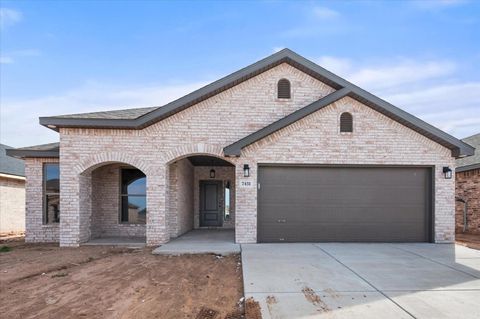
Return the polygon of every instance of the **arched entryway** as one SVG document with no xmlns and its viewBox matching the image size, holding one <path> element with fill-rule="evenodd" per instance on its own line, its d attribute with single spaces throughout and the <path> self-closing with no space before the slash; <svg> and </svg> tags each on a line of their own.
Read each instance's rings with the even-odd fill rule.
<svg viewBox="0 0 480 319">
<path fill-rule="evenodd" d="M 235 165 L 222 158 L 208 154 L 193 154 L 178 158 L 168 164 L 168 177 L 169 183 L 167 220 L 170 237 L 175 238 L 193 229 L 230 230 L 234 239 L 235 217 Z"/>
<path fill-rule="evenodd" d="M 143 171 L 133 165 L 121 162 L 105 162 L 93 166 L 80 173 L 80 189 L 82 193 L 88 194 L 81 197 L 80 207 L 81 213 L 81 228 L 82 242 L 87 242 L 91 244 L 145 244 L 148 211 L 147 206 L 147 176 Z"/>
</svg>

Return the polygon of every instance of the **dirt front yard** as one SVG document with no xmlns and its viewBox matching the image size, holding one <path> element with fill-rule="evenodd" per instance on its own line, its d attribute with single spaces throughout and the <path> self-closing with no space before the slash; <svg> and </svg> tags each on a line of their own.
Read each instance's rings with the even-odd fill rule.
<svg viewBox="0 0 480 319">
<path fill-rule="evenodd" d="M 240 300 L 243 294 L 241 262 L 239 256 L 218 257 L 213 255 L 180 256 L 176 257 L 151 255 L 151 249 L 127 249 L 103 246 L 83 246 L 79 248 L 60 248 L 54 244 L 26 244 L 18 240 L 0 243 L 0 312 L 4 318 L 173 318 L 219 319 L 224 318 L 242 318 L 243 310 Z"/>
</svg>

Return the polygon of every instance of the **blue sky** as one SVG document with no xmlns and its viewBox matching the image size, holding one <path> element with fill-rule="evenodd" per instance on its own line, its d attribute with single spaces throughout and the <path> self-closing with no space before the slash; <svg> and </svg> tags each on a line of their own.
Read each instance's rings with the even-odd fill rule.
<svg viewBox="0 0 480 319">
<path fill-rule="evenodd" d="M 0 90 L 1 142 L 13 146 L 21 146 L 58 141 L 58 134 L 38 125 L 39 116 L 161 105 L 262 58 L 281 48 L 287 47 L 457 137 L 461 138 L 480 132 L 480 1 L 447 0 L 443 1 L 220 1 L 201 2 L 197 1 L 1 1 Z"/>
</svg>

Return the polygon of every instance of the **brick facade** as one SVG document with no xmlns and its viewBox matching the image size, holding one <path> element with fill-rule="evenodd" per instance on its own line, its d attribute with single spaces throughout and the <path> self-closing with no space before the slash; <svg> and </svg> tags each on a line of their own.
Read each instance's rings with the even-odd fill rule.
<svg viewBox="0 0 480 319">
<path fill-rule="evenodd" d="M 2 176 L 0 176 L 0 233 L 21 232 L 25 232 L 25 179 L 21 178 Z"/>
<path fill-rule="evenodd" d="M 192 229 L 194 225 L 194 218 L 193 214 L 194 206 L 194 201 L 193 197 L 194 189 L 193 179 L 194 173 L 194 167 L 186 158 L 170 164 L 169 187 L 169 209 L 167 212 L 167 216 L 170 233 L 170 237 L 173 238 L 177 237 Z"/>
<path fill-rule="evenodd" d="M 129 168 L 129 166 L 118 164 L 110 164 L 98 168 L 92 171 L 92 205 L 91 228 L 91 238 L 116 236 L 117 237 L 145 237 L 146 233 L 146 225 L 122 223 L 119 221 L 120 217 L 120 188 L 121 178 L 120 173 L 122 168 Z"/>
<path fill-rule="evenodd" d="M 58 159 L 50 158 L 27 158 L 25 161 L 25 170 L 26 182 L 25 186 L 26 194 L 26 210 L 25 212 L 26 216 L 25 225 L 26 229 L 25 240 L 27 242 L 59 242 L 60 227 L 60 223 L 44 224 L 43 217 L 43 167 L 44 163 L 58 163 Z"/>
<path fill-rule="evenodd" d="M 461 199 L 467 202 L 467 224 L 468 226 L 467 231 L 476 233 L 480 233 L 480 168 L 468 171 L 456 173 L 456 195 L 457 199 Z M 464 206 L 465 204 L 457 200 L 456 205 L 456 232 L 463 232 L 464 224 Z"/>
<path fill-rule="evenodd" d="M 287 64 L 281 64 L 233 87 L 141 130 L 60 128 L 61 208 L 60 245 L 65 246 L 76 246 L 90 238 L 92 229 L 92 173 L 95 168 L 108 164 L 119 163 L 131 165 L 140 169 L 147 175 L 147 222 L 146 229 L 147 245 L 163 244 L 190 226 L 191 221 L 185 213 L 191 205 L 184 200 L 191 190 L 184 189 L 183 195 L 177 193 L 191 176 L 191 170 L 184 165 L 180 168 L 179 161 L 191 155 L 208 155 L 222 158 L 235 165 L 235 176 L 228 175 L 229 179 L 235 179 L 234 219 L 237 243 L 256 243 L 256 179 L 257 165 L 263 163 L 369 164 L 394 165 L 425 165 L 435 167 L 435 238 L 437 242 L 452 241 L 454 237 L 454 180 L 444 180 L 441 170 L 443 166 L 455 167 L 450 150 L 438 144 L 350 98 L 345 98 L 322 109 L 246 148 L 239 158 L 225 158 L 222 151 L 224 147 L 309 104 L 334 91 L 334 89 Z M 339 114 L 344 111 L 352 112 L 354 119 L 354 133 L 340 135 L 338 127 Z M 289 100 L 276 99 L 276 83 L 282 78 L 290 79 L 293 97 Z M 240 187 L 243 177 L 243 164 L 250 164 L 252 187 Z M 200 173 L 195 169 L 193 178 L 197 179 Z"/>
</svg>

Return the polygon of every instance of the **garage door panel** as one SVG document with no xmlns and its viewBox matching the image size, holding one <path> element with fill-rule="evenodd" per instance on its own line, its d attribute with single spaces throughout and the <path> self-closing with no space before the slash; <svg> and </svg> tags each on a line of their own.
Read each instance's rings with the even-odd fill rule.
<svg viewBox="0 0 480 319">
<path fill-rule="evenodd" d="M 425 216 L 417 214 L 408 214 L 404 211 L 411 210 L 419 211 L 423 209 L 423 206 L 405 206 L 392 207 L 387 213 L 384 207 L 330 207 L 332 208 L 325 207 L 325 210 L 312 212 L 316 207 L 299 207 L 291 204 L 286 206 L 281 210 L 289 213 L 280 212 L 280 207 L 276 209 L 280 213 L 274 215 L 272 214 L 267 216 L 259 215 L 259 223 L 273 223 L 280 219 L 292 222 L 301 223 L 308 219 L 308 222 L 340 222 L 359 223 L 363 221 L 373 221 L 384 220 L 385 215 L 388 215 L 388 219 L 392 222 L 423 222 Z M 261 207 L 259 209 L 265 209 Z"/>
<path fill-rule="evenodd" d="M 258 179 L 261 186 L 258 195 L 258 238 L 260 242 L 297 241 L 334 241 L 397 242 L 428 241 L 429 219 L 430 172 L 428 168 L 393 167 L 296 167 L 280 166 L 278 167 L 260 167 Z"/>
</svg>

